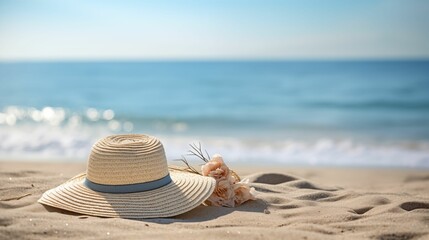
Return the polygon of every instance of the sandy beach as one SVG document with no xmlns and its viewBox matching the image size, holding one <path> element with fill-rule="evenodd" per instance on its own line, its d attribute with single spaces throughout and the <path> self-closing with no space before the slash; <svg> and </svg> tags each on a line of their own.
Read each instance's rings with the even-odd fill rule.
<svg viewBox="0 0 429 240">
<path fill-rule="evenodd" d="M 102 218 L 82 215 L 42 206 L 37 201 L 43 192 L 62 183 L 71 177 L 85 170 L 85 163 L 4 162 L 0 163 L 0 239 L 56 239 L 60 238 L 79 239 L 206 239 L 378 239 L 429 239 L 429 171 L 412 169 L 317 168 L 303 167 L 269 166 L 259 167 L 231 166 L 243 177 L 247 177 L 258 192 L 257 200 L 248 202 L 237 208 L 226 208 L 201 206 L 189 212 L 173 218 L 135 220 Z"/>
<path fill-rule="evenodd" d="M 185 4 L 181 1 L 23 0 L 0 0 L 0 240 L 30 239 L 207 240 L 279 240 L 429 240 L 429 27 L 429 0 L 293 1 L 196 1 Z"/>
</svg>

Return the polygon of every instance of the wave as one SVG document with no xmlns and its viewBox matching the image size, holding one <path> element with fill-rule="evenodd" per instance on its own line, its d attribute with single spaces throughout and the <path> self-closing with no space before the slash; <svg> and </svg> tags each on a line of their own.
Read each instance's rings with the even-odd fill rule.
<svg viewBox="0 0 429 240">
<path fill-rule="evenodd" d="M 164 144 L 167 156 L 169 160 L 177 159 L 187 153 L 190 143 L 201 142 L 210 154 L 219 153 L 231 162 L 236 162 L 258 164 L 267 164 L 271 163 L 281 164 L 304 165 L 357 166 L 419 167 L 429 167 L 429 143 L 424 142 L 414 143 L 374 144 L 358 142 L 349 139 L 337 140 L 325 138 L 308 141 L 293 139 L 288 139 L 280 141 L 259 141 L 255 139 L 195 136 L 156 135 Z M 90 152 L 92 144 L 98 139 L 113 133 L 104 129 L 97 129 L 89 128 L 82 133 L 64 129 L 46 129 L 42 128 L 32 129 L 28 128 L 12 129 L 0 132 L 0 154 L 3 159 L 52 160 L 74 160 L 81 161 L 85 160 Z"/>
<path fill-rule="evenodd" d="M 228 161 L 235 162 L 262 164 L 269 163 L 303 165 L 364 166 L 416 167 L 429 167 L 429 141 L 388 142 L 364 141 L 351 138 L 336 138 L 322 137 L 305 139 L 291 138 L 261 138 L 256 131 L 253 136 L 245 135 L 234 135 L 224 136 L 186 132 L 189 123 L 171 120 L 157 123 L 154 119 L 154 124 L 159 124 L 158 128 L 146 128 L 143 132 L 159 137 L 165 146 L 167 156 L 170 160 L 179 158 L 188 151 L 190 143 L 201 142 L 210 153 L 221 153 Z M 51 160 L 71 160 L 84 161 L 90 152 L 92 144 L 100 138 L 107 135 L 119 133 L 142 132 L 140 128 L 144 129 L 131 120 L 118 118 L 115 112 L 109 109 L 99 110 L 90 108 L 80 112 L 75 112 L 62 108 L 47 107 L 40 109 L 30 108 L 9 107 L 0 113 L 0 155 L 2 159 Z M 167 127 L 172 131 L 162 131 Z"/>
<path fill-rule="evenodd" d="M 313 108 L 317 108 L 344 109 L 378 109 L 401 110 L 407 110 L 411 111 L 416 110 L 429 110 L 429 102 L 423 101 L 405 101 L 373 100 L 375 101 L 355 102 L 331 102 L 325 101 L 309 102 L 302 105 Z"/>
</svg>

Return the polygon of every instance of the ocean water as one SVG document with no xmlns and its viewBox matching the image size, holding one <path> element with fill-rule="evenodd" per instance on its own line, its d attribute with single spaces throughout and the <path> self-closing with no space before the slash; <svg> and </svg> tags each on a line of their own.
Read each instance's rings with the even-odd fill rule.
<svg viewBox="0 0 429 240">
<path fill-rule="evenodd" d="M 177 159 L 188 152 L 188 144 L 200 142 L 209 153 L 221 153 L 228 162 L 267 163 L 301 165 L 418 167 L 429 167 L 429 61 L 289 61 L 255 62 L 221 61 L 189 62 L 54 62 L 0 63 L 0 159 L 8 159 L 85 161 L 93 143 L 104 135 L 120 133 L 144 133 L 157 136 L 163 141 L 168 159 Z"/>
</svg>

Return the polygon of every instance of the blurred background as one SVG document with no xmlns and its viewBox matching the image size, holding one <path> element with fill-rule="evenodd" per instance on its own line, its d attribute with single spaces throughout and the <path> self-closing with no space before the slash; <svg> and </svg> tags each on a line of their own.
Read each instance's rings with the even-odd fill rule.
<svg viewBox="0 0 429 240">
<path fill-rule="evenodd" d="M 228 162 L 256 164 L 275 164 L 333 166 L 429 167 L 429 1 L 409 0 L 318 1 L 314 0 L 290 1 L 177 1 L 17 0 L 0 0 L 0 160 L 20 160 L 85 161 L 93 143 L 104 135 L 122 133 L 144 133 L 157 136 L 164 144 L 169 159 L 179 158 L 189 150 L 188 144 L 201 142 L 210 153 L 221 153 Z"/>
</svg>

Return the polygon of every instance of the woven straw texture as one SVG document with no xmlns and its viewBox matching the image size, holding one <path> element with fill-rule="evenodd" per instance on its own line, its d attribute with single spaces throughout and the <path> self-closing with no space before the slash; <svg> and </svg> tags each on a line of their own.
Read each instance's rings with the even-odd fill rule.
<svg viewBox="0 0 429 240">
<path fill-rule="evenodd" d="M 189 211 L 198 206 L 208 198 L 214 190 L 216 181 L 212 178 L 184 172 L 170 171 L 172 182 L 162 187 L 152 190 L 140 192 L 120 194 L 114 193 L 103 193 L 91 190 L 84 185 L 85 178 L 97 183 L 114 185 L 121 184 L 130 184 L 148 182 L 164 177 L 169 173 L 167 163 L 162 145 L 158 139 L 143 135 L 118 135 L 105 138 L 95 144 L 89 158 L 87 173 L 80 174 L 61 185 L 44 193 L 39 200 L 40 203 L 78 213 L 89 215 L 107 217 L 116 217 L 138 219 L 143 218 L 172 217 Z"/>
<path fill-rule="evenodd" d="M 135 134 L 131 135 L 115 135 L 104 138 L 97 142 L 93 147 L 89 157 L 87 171 L 87 178 L 91 181 L 100 184 L 118 185 L 139 183 L 151 181 L 159 179 L 167 175 L 168 173 L 167 161 L 165 155 L 164 149 L 160 141 L 156 138 L 144 135 Z"/>
</svg>

